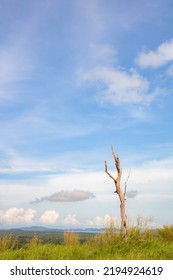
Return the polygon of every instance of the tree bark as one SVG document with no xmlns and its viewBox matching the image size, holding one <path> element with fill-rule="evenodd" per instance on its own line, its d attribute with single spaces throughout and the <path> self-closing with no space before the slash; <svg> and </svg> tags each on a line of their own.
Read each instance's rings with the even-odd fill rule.
<svg viewBox="0 0 173 280">
<path fill-rule="evenodd" d="M 122 192 L 121 187 L 121 178 L 122 172 L 120 162 L 118 155 L 115 155 L 113 147 L 111 147 L 113 157 L 114 157 L 116 169 L 117 171 L 117 176 L 116 178 L 109 173 L 108 170 L 107 163 L 105 160 L 105 171 L 108 175 L 114 182 L 115 186 L 115 192 L 113 193 L 117 193 L 118 196 L 120 201 L 120 205 L 121 223 L 121 230 L 122 238 L 125 239 L 126 239 L 127 229 L 127 217 L 125 211 L 125 203 L 126 197 L 125 199 L 126 193 L 127 181 L 129 177 L 127 179 L 125 183 L 125 186 L 124 193 Z"/>
</svg>

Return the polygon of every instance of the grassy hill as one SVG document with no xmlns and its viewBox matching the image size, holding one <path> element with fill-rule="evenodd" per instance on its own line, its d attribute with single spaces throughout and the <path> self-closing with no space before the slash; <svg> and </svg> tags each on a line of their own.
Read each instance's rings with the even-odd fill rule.
<svg viewBox="0 0 173 280">
<path fill-rule="evenodd" d="M 142 230 L 136 227 L 133 227 L 128 230 L 128 237 L 126 241 L 122 240 L 120 233 L 115 233 L 112 228 L 106 230 L 102 233 L 95 234 L 70 232 L 50 232 L 40 231 L 36 232 L 30 231 L 19 231 L 0 233 L 0 259 L 3 260 L 52 260 L 79 260 L 116 259 L 120 260 L 129 259 L 133 260 L 138 259 L 173 260 L 173 226 L 166 226 L 161 229 L 154 231 L 148 229 Z"/>
</svg>

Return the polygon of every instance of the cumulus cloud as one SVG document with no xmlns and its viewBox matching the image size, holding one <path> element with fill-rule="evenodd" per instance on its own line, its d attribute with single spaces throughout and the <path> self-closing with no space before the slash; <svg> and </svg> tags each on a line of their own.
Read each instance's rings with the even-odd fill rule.
<svg viewBox="0 0 173 280">
<path fill-rule="evenodd" d="M 66 218 L 64 220 L 64 224 L 69 225 L 75 225 L 79 224 L 79 221 L 77 219 L 75 214 L 68 214 Z"/>
<path fill-rule="evenodd" d="M 12 224 L 27 224 L 32 223 L 34 218 L 35 218 L 36 212 L 35 210 L 31 209 L 24 210 L 23 208 L 11 208 L 5 211 L 0 211 L 0 221 L 1 223 Z"/>
<path fill-rule="evenodd" d="M 149 87 L 149 82 L 135 71 L 133 70 L 128 72 L 123 70 L 109 67 L 100 67 L 95 69 L 81 74 L 82 80 L 85 82 L 91 82 L 95 84 L 93 85 L 100 86 L 101 84 L 101 93 L 98 94 L 97 99 L 98 102 L 102 103 L 106 101 L 114 105 L 129 104 L 134 104 L 149 105 L 154 99 L 156 97 L 154 93 L 150 94 L 148 93 Z"/>
<path fill-rule="evenodd" d="M 169 62 L 173 61 L 173 40 L 171 40 L 163 43 L 154 51 L 149 50 L 149 51 L 139 53 L 139 54 L 136 59 L 136 63 L 140 66 L 144 68 L 153 67 L 153 68 L 162 66 Z"/>
<path fill-rule="evenodd" d="M 121 222 L 117 219 L 119 218 L 114 218 L 107 214 L 103 217 L 99 216 L 97 216 L 93 219 L 88 221 L 87 223 L 89 226 L 104 227 L 110 227 L 110 226 L 113 221 L 114 225 L 114 226 L 119 227 L 120 223 Z"/>
<path fill-rule="evenodd" d="M 51 225 L 56 223 L 60 217 L 59 213 L 58 213 L 55 211 L 46 211 L 40 218 L 40 223 L 45 224 L 51 224 Z"/>
<path fill-rule="evenodd" d="M 92 193 L 88 191 L 79 190 L 67 191 L 62 190 L 49 196 L 46 196 L 39 199 L 37 199 L 31 203 L 38 203 L 43 201 L 56 202 L 70 202 L 81 201 L 89 199 L 95 198 L 95 195 Z"/>
</svg>

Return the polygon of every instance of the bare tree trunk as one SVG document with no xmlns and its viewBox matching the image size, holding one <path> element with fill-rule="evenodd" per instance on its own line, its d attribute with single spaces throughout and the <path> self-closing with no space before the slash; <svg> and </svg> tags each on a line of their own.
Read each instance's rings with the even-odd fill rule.
<svg viewBox="0 0 173 280">
<path fill-rule="evenodd" d="M 125 211 L 125 199 L 126 193 L 127 181 L 129 177 L 127 179 L 125 183 L 125 189 L 123 194 L 121 188 L 120 182 L 121 184 L 121 178 L 122 172 L 120 164 L 120 161 L 118 155 L 115 155 L 113 147 L 111 147 L 112 151 L 112 155 L 113 155 L 115 162 L 115 164 L 117 172 L 117 178 L 114 177 L 108 172 L 107 163 L 105 160 L 105 171 L 112 180 L 113 178 L 113 180 L 115 184 L 115 193 L 117 193 L 119 197 L 120 202 L 120 206 L 121 222 L 121 228 L 122 238 L 125 239 L 126 239 L 127 227 L 127 217 Z"/>
</svg>

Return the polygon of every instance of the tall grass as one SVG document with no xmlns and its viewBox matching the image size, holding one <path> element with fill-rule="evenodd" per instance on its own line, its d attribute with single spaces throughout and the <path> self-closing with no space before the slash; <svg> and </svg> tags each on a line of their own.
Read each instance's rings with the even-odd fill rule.
<svg viewBox="0 0 173 280">
<path fill-rule="evenodd" d="M 79 233 L 69 232 L 64 232 L 64 240 L 62 244 L 42 243 L 40 239 L 36 236 L 21 248 L 17 248 L 15 239 L 11 236 L 4 236 L 0 238 L 0 259 L 46 259 L 63 260 L 71 259 L 75 260 L 96 259 L 137 259 L 152 259 L 156 260 L 173 259 L 173 225 L 165 226 L 157 231 L 153 231 L 148 228 L 147 223 L 143 221 L 142 224 L 137 223 L 136 225 L 132 226 L 128 229 L 126 241 L 122 240 L 120 231 L 115 231 L 113 223 L 111 223 L 109 228 L 102 233 L 96 234 L 88 239 L 87 241 L 81 243 L 79 237 Z"/>
<path fill-rule="evenodd" d="M 164 225 L 163 228 L 158 229 L 158 234 L 161 239 L 167 241 L 173 241 L 173 225 Z"/>
<path fill-rule="evenodd" d="M 5 236 L 1 236 L 0 239 L 0 252 L 3 252 L 10 249 L 10 250 L 14 250 L 16 247 L 17 243 L 17 239 L 11 235 L 3 235 Z"/>
<path fill-rule="evenodd" d="M 28 246 L 29 248 L 32 247 L 37 247 L 37 246 L 42 244 L 42 242 L 40 238 L 36 235 L 35 234 L 33 238 L 30 238 L 32 239 L 28 242 Z"/>
<path fill-rule="evenodd" d="M 80 241 L 79 240 L 79 234 L 77 233 L 72 232 L 74 231 L 70 232 L 72 231 L 66 231 L 68 232 L 64 232 L 64 245 L 79 245 Z"/>
</svg>

